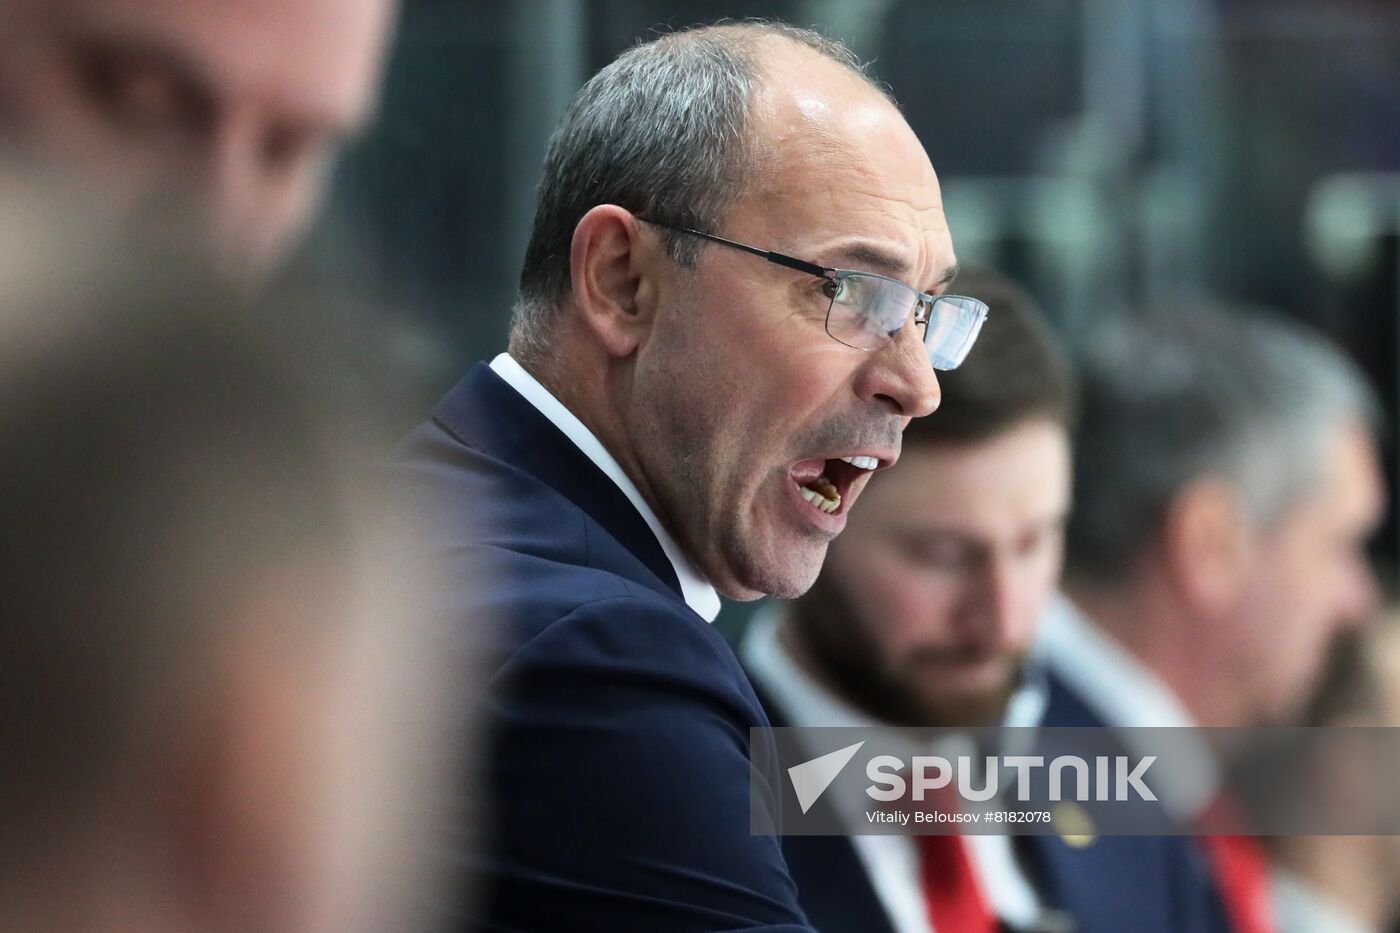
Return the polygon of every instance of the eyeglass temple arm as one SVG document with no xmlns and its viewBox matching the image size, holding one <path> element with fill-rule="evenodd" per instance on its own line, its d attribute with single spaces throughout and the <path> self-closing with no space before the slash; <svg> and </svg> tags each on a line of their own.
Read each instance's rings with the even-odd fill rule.
<svg viewBox="0 0 1400 933">
<path fill-rule="evenodd" d="M 702 231 L 648 220 L 651 224 L 725 245 L 762 258 L 770 262 L 823 278 L 833 278 L 835 270 L 776 252 L 764 250 Z"/>
</svg>

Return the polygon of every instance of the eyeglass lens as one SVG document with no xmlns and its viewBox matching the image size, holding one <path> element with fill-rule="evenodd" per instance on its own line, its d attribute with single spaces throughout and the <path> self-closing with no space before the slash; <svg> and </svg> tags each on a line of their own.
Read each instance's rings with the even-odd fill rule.
<svg viewBox="0 0 1400 933">
<path fill-rule="evenodd" d="M 893 338 L 904 325 L 918 302 L 917 293 L 897 282 L 880 277 L 847 272 L 837 280 L 827 319 L 827 331 L 835 340 L 858 349 L 875 350 Z M 953 369 L 964 360 L 980 330 L 986 307 L 979 300 L 958 296 L 940 296 L 934 300 L 925 330 L 924 338 L 931 364 L 939 370 Z"/>
</svg>

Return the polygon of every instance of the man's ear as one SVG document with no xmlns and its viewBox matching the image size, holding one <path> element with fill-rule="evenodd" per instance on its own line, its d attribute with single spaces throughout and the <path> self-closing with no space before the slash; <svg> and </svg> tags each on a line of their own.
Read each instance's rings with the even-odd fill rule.
<svg viewBox="0 0 1400 933">
<path fill-rule="evenodd" d="M 589 210 L 575 227 L 571 245 L 571 277 L 574 303 L 582 317 L 582 322 L 609 353 L 619 357 L 630 356 L 645 339 L 652 325 L 656 308 L 657 286 L 652 269 L 660 242 L 632 213 L 615 205 L 599 205 Z"/>
<path fill-rule="evenodd" d="M 1164 520 L 1162 541 L 1169 577 L 1180 597 L 1196 612 L 1209 616 L 1230 611 L 1239 590 L 1246 580 L 1254 544 L 1250 520 L 1237 489 L 1223 479 L 1211 477 L 1192 482 L 1180 491 L 1169 506 Z"/>
</svg>

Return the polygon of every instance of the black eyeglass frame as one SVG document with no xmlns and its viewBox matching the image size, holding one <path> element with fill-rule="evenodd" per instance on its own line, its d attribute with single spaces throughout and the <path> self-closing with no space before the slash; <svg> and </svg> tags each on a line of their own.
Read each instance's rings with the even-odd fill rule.
<svg viewBox="0 0 1400 933">
<path fill-rule="evenodd" d="M 873 272 L 829 267 L 773 251 L 766 250 L 696 229 L 669 224 L 638 216 L 637 219 L 654 226 L 697 237 L 745 252 L 775 264 L 806 273 L 835 283 L 851 275 L 880 279 L 898 286 L 915 296 L 914 324 L 927 326 L 932 316 L 934 305 L 942 298 L 965 298 L 957 295 L 932 295 L 921 292 L 899 279 Z M 842 344 L 864 352 L 873 352 L 874 348 L 858 347 L 843 341 L 831 334 L 829 320 L 832 309 L 828 308 L 827 333 Z M 985 302 L 977 301 L 982 306 L 984 319 L 987 312 Z"/>
</svg>

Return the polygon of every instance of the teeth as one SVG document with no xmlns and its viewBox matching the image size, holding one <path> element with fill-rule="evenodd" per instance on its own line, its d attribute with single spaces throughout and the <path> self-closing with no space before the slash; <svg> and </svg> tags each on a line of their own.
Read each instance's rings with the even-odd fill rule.
<svg viewBox="0 0 1400 933">
<path fill-rule="evenodd" d="M 815 507 L 828 514 L 835 513 L 841 504 L 841 497 L 839 493 L 826 476 L 821 476 L 811 485 L 819 487 L 822 491 L 804 486 L 798 486 L 800 494 Z"/>
<path fill-rule="evenodd" d="M 862 456 L 841 457 L 840 459 L 862 470 L 875 470 L 879 465 L 879 461 L 876 457 Z"/>
</svg>

